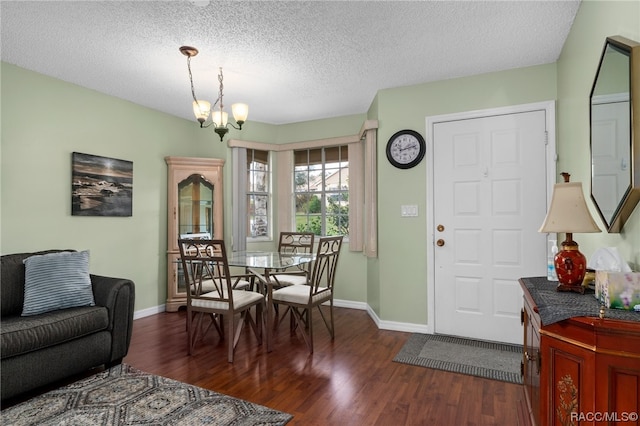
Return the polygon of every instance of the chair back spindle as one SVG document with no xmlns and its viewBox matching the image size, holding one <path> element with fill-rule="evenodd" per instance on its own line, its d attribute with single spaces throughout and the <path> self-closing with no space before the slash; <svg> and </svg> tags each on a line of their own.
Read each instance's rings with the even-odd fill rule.
<svg viewBox="0 0 640 426">
<path fill-rule="evenodd" d="M 279 237 L 278 252 L 284 254 L 291 255 L 312 254 L 313 252 L 315 234 L 311 232 L 281 232 Z M 308 262 L 297 266 L 297 269 L 290 269 L 284 268 L 278 271 L 279 273 L 273 275 L 276 283 L 276 287 L 281 287 L 298 284 L 306 284 L 311 275 L 312 262 Z"/>
<path fill-rule="evenodd" d="M 278 250 L 280 253 L 295 254 L 308 254 L 312 253 L 315 235 L 310 232 L 281 232 L 279 240 Z"/>
<path fill-rule="evenodd" d="M 179 244 L 183 266 L 185 282 L 188 289 L 187 294 L 187 301 L 189 305 L 190 298 L 203 298 L 229 305 L 229 309 L 233 309 L 233 300 L 231 296 L 232 284 L 227 259 L 225 245 L 223 240 L 206 240 L 180 239 Z"/>
<path fill-rule="evenodd" d="M 341 235 L 336 237 L 329 237 L 321 238 L 319 243 L 310 281 L 310 298 L 317 296 L 322 292 L 333 292 L 336 270 L 343 238 Z"/>
</svg>

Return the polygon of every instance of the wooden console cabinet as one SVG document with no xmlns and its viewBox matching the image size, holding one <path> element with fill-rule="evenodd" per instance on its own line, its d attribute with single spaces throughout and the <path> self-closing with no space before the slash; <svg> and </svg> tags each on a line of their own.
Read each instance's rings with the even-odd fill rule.
<svg viewBox="0 0 640 426">
<path fill-rule="evenodd" d="M 524 327 L 523 376 L 530 421 L 534 425 L 640 425 L 640 324 L 640 313 L 637 321 L 607 318 L 608 309 L 603 318 L 587 316 L 574 317 L 546 325 L 542 325 L 537 303 L 526 285 L 528 278 L 521 278 L 520 283 L 524 293 L 524 306 L 522 317 Z M 593 295 L 581 295 L 593 298 L 594 312 L 598 312 L 599 306 Z M 559 298 L 567 293 L 558 293 Z"/>
<path fill-rule="evenodd" d="M 521 369 L 523 376 L 524 389 L 528 405 L 527 408 L 533 424 L 540 425 L 540 372 L 541 368 L 540 345 L 540 319 L 535 307 L 530 297 L 528 299 L 525 291 L 524 304 L 524 308 L 521 314 L 521 317 L 524 328 L 523 360 Z"/>
</svg>

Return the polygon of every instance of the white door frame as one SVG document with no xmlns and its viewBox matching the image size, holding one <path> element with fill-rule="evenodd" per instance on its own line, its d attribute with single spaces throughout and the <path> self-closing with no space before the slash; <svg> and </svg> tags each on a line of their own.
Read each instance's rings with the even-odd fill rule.
<svg viewBox="0 0 640 426">
<path fill-rule="evenodd" d="M 547 196 L 547 205 L 549 204 L 556 179 L 556 163 L 557 159 L 556 150 L 555 101 L 541 102 L 504 107 L 432 116 L 426 117 L 427 171 L 426 179 L 427 227 L 427 310 L 427 322 L 426 333 L 435 335 L 435 228 L 434 215 L 435 201 L 433 197 L 434 191 L 434 154 L 433 126 L 438 123 L 468 119 L 473 119 L 493 116 L 544 110 L 547 129 L 546 158 Z"/>
</svg>

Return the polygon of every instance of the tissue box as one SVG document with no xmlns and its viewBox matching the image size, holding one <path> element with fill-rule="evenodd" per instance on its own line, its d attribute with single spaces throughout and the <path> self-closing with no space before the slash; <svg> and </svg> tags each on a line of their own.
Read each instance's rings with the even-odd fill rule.
<svg viewBox="0 0 640 426">
<path fill-rule="evenodd" d="M 596 271 L 595 296 L 606 308 L 611 308 L 640 311 L 640 272 L 623 272 L 601 271 Z"/>
</svg>

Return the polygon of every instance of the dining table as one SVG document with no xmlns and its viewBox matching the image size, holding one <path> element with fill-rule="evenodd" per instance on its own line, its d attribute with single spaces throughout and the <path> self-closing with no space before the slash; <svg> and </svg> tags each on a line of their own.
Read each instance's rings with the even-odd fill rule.
<svg viewBox="0 0 640 426">
<path fill-rule="evenodd" d="M 315 254 L 307 253 L 292 253 L 261 251 L 237 251 L 228 253 L 227 260 L 229 267 L 241 267 L 246 269 L 244 270 L 263 279 L 258 279 L 258 291 L 265 295 L 267 304 L 266 317 L 266 329 L 265 336 L 267 352 L 272 352 L 272 336 L 274 316 L 274 308 L 271 300 L 271 296 L 273 288 L 273 282 L 270 276 L 275 272 L 281 272 L 288 268 L 300 266 L 315 260 Z M 266 289 L 264 285 L 266 282 Z"/>
</svg>

